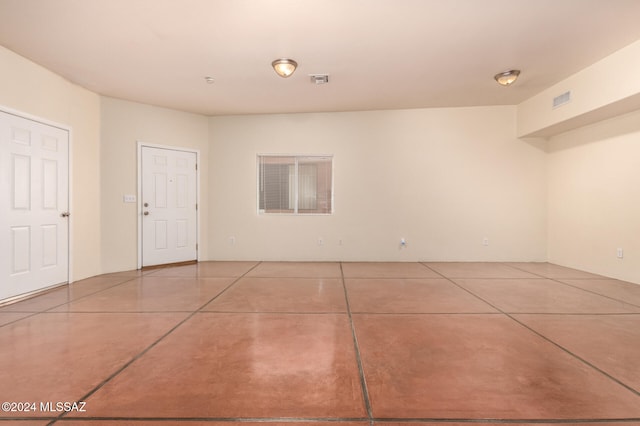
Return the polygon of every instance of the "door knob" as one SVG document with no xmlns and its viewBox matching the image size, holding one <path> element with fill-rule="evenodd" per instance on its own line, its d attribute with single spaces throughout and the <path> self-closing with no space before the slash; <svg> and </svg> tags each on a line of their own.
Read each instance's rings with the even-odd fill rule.
<svg viewBox="0 0 640 426">
<path fill-rule="evenodd" d="M 143 205 L 144 207 L 148 207 L 149 205 L 146 201 Z"/>
<path fill-rule="evenodd" d="M 149 213 L 148 211 L 144 211 L 143 214 L 144 215 L 146 216 L 150 214 Z"/>
<path fill-rule="evenodd" d="M 64 218 L 65 218 L 70 216 L 70 212 L 62 212 L 60 216 Z"/>
</svg>

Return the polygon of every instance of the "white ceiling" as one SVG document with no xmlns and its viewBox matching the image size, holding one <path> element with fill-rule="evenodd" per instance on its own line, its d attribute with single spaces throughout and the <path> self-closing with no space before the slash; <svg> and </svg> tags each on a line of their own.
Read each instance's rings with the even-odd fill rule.
<svg viewBox="0 0 640 426">
<path fill-rule="evenodd" d="M 0 44 L 84 87 L 104 95 L 208 115 L 359 110 L 516 104 L 640 38 L 640 0 L 53 0 L 0 0 Z M 294 58 L 300 67 L 288 80 L 278 77 L 271 68 L 272 60 L 282 57 Z M 495 73 L 512 68 L 522 69 L 521 78 L 509 88 L 498 86 L 492 78 Z M 329 73 L 330 84 L 314 86 L 307 75 L 314 73 Z M 203 77 L 212 75 L 216 83 L 207 85 Z"/>
</svg>

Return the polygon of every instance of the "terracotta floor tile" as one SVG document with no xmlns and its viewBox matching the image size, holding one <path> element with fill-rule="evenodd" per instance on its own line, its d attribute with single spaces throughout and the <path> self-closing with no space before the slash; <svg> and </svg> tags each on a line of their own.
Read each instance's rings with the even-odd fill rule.
<svg viewBox="0 0 640 426">
<path fill-rule="evenodd" d="M 152 271 L 153 270 L 127 270 L 129 271 L 124 271 L 108 273 L 107 273 L 100 276 L 107 277 L 112 277 L 129 278 L 133 278 L 142 276 Z"/>
<path fill-rule="evenodd" d="M 591 422 L 585 423 L 575 422 L 557 423 L 559 422 L 549 423 L 538 422 L 534 423 L 519 423 L 515 422 L 503 423 L 497 423 L 489 421 L 475 422 L 472 423 L 468 422 L 415 422 L 379 422 L 375 421 L 375 426 L 506 426 L 504 425 L 513 426 L 640 426 L 640 422 Z"/>
<path fill-rule="evenodd" d="M 346 312 L 346 302 L 342 280 L 331 278 L 263 278 L 245 277 L 236 283 L 227 291 L 203 309 L 205 311 L 228 312 Z"/>
<path fill-rule="evenodd" d="M 24 301 L 0 307 L 0 400 L 76 401 L 139 355 L 128 367 L 88 398 L 85 416 L 58 420 L 57 424 L 117 425 L 171 424 L 257 425 L 316 426 L 366 426 L 368 422 L 343 286 L 347 287 L 374 414 L 381 419 L 413 419 L 401 426 L 461 426 L 470 422 L 492 426 L 490 419 L 541 424 L 572 426 L 640 426 L 640 410 L 639 395 L 616 382 L 612 376 L 639 392 L 640 326 L 640 286 L 546 263 L 286 262 L 202 262 L 193 265 L 107 274 L 83 280 Z M 145 349 L 218 294 L 218 298 L 163 339 L 142 356 Z M 40 413 L 40 419 L 17 424 L 45 425 L 55 413 Z M 510 313 L 533 330 L 496 311 L 478 297 Z M 7 413 L 0 413 L 0 425 L 16 423 Z M 428 265 L 453 278 L 453 282 L 431 269 Z M 394 426 L 394 422 L 374 422 L 378 425 Z M 617 418 L 615 423 L 592 422 Z"/>
<path fill-rule="evenodd" d="M 419 263 L 411 262 L 345 262 L 342 265 L 345 278 L 441 278 L 441 276 L 431 270 L 427 267 Z"/>
<path fill-rule="evenodd" d="M 188 279 L 172 277 L 166 277 L 144 276 L 106 290 L 66 304 L 53 310 L 57 312 L 130 312 L 177 311 L 194 311 L 198 309 L 218 294 L 233 282 L 234 278 L 198 278 Z"/>
<path fill-rule="evenodd" d="M 62 286 L 36 296 L 14 303 L 1 307 L 0 312 L 42 312 L 68 302 L 71 296 L 70 290 L 68 286 Z"/>
<path fill-rule="evenodd" d="M 445 279 L 346 279 L 346 285 L 348 293 L 351 312 L 378 313 L 480 313 L 499 312 L 487 304 Z"/>
<path fill-rule="evenodd" d="M 101 275 L 99 276 L 89 278 L 75 282 L 69 285 L 69 289 L 71 293 L 71 300 L 90 294 L 128 282 L 137 278 L 136 277 L 122 276 Z"/>
<path fill-rule="evenodd" d="M 640 313 L 640 309 L 626 303 L 613 300 L 547 279 L 521 279 L 517 280 L 503 279 L 454 279 L 455 282 L 507 313 L 625 313 L 636 312 Z"/>
<path fill-rule="evenodd" d="M 561 279 L 561 281 L 570 285 L 577 287 L 599 294 L 613 298 L 621 301 L 640 306 L 640 285 L 617 280 L 609 279 L 602 280 L 600 279 Z"/>
<path fill-rule="evenodd" d="M 604 277 L 594 274 L 549 263 L 541 262 L 513 262 L 505 264 L 546 278 L 551 278 L 562 279 L 560 278 L 579 279 L 604 278 Z"/>
<path fill-rule="evenodd" d="M 151 270 L 148 271 L 148 275 L 156 276 L 179 277 L 240 277 L 256 265 L 259 262 L 227 261 L 204 261 L 196 264 Z"/>
<path fill-rule="evenodd" d="M 640 406 L 638 396 L 503 315 L 355 315 L 354 320 L 374 417 L 379 418 L 496 419 L 587 419 L 640 418 Z"/>
<path fill-rule="evenodd" d="M 640 315 L 514 315 L 514 317 L 541 334 L 636 390 L 640 393 Z"/>
<path fill-rule="evenodd" d="M 2 420 L 0 417 L 0 425 L 6 425 L 13 424 L 17 426 L 45 426 L 49 424 L 51 422 L 47 421 L 25 421 L 19 420 L 21 421 L 11 420 Z"/>
<path fill-rule="evenodd" d="M 247 274 L 248 277 L 285 277 L 308 278 L 341 278 L 340 265 L 338 262 L 262 262 Z"/>
<path fill-rule="evenodd" d="M 185 318 L 185 314 L 99 314 L 43 313 L 0 328 L 0 380 L 3 400 L 22 401 L 77 401 L 102 381 Z M 0 413 L 0 417 L 8 417 L 7 413 Z"/>
<path fill-rule="evenodd" d="M 160 423 L 157 421 L 137 421 L 115 420 L 111 421 L 101 420 L 83 420 L 82 423 L 91 426 L 157 426 L 160 424 L 162 426 L 369 426 L 369 421 L 351 421 L 347 422 L 341 421 L 313 421 L 297 422 L 287 419 L 284 421 L 278 421 L 266 420 L 258 422 L 249 422 L 244 420 L 236 422 L 232 420 L 228 421 L 163 421 Z M 58 425 L 68 424 L 70 425 L 80 423 L 76 420 L 71 420 L 67 423 L 55 423 Z M 624 424 L 624 426 L 629 426 L 629 424 Z"/>
<path fill-rule="evenodd" d="M 348 317 L 343 314 L 300 315 L 294 314 L 222 314 L 202 313 L 192 318 L 92 396 L 88 401 L 92 416 L 187 417 L 258 417 L 324 417 L 357 418 L 366 416 Z"/>
<path fill-rule="evenodd" d="M 112 276 L 102 275 L 78 281 L 66 286 L 62 286 L 37 296 L 5 306 L 0 308 L 0 312 L 38 312 L 45 311 L 61 304 L 87 296 L 118 285 L 136 278 L 132 277 Z"/>
<path fill-rule="evenodd" d="M 29 316 L 34 315 L 34 313 L 28 312 L 0 312 L 0 326 L 10 323 Z"/>
<path fill-rule="evenodd" d="M 425 265 L 448 278 L 537 278 L 536 276 L 505 264 L 494 262 L 425 262 Z"/>
</svg>

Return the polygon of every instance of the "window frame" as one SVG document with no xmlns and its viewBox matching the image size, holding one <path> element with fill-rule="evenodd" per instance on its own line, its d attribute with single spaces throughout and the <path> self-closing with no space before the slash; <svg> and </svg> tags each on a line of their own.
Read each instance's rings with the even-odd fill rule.
<svg viewBox="0 0 640 426">
<path fill-rule="evenodd" d="M 334 174 L 334 162 L 335 158 L 333 154 L 286 154 L 264 153 L 258 153 L 256 156 L 256 211 L 259 216 L 263 215 L 274 216 L 330 216 L 335 213 Z M 291 212 L 270 212 L 265 209 L 260 209 L 261 159 L 265 157 L 288 157 L 293 159 L 295 171 L 294 188 L 295 197 L 294 210 Z M 315 158 L 320 159 L 330 159 L 330 175 L 331 179 L 330 192 L 330 205 L 331 207 L 329 212 L 314 212 L 308 213 L 298 211 L 299 205 L 299 159 L 313 159 Z"/>
</svg>

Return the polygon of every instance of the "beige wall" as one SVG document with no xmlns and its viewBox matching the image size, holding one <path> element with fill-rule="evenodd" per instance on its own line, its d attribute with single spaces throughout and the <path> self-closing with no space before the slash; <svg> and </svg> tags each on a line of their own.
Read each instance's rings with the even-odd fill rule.
<svg viewBox="0 0 640 426">
<path fill-rule="evenodd" d="M 640 284 L 640 110 L 632 113 L 556 136 L 549 141 L 548 175 L 549 191 L 549 224 L 548 229 L 549 261 L 633 282 Z M 624 248 L 624 258 L 619 260 L 616 256 L 616 248 Z"/>
<path fill-rule="evenodd" d="M 201 167 L 199 167 L 201 179 L 200 196 L 200 255 L 202 259 L 207 259 L 208 175 L 207 159 L 209 155 L 208 140 L 208 120 L 204 116 L 105 97 L 101 97 L 101 157 L 100 167 L 102 178 L 101 192 L 102 214 L 102 269 L 106 272 L 137 269 L 137 203 L 123 203 L 123 195 L 128 194 L 137 194 L 137 141 L 152 144 L 195 149 L 200 151 Z"/>
<path fill-rule="evenodd" d="M 515 138 L 516 107 L 479 107 L 343 113 L 210 117 L 209 253 L 212 259 L 416 261 L 429 260 L 546 261 L 546 154 L 542 148 Z M 256 157 L 260 153 L 334 154 L 335 214 L 331 216 L 278 216 L 258 215 L 256 205 Z M 407 239 L 407 248 L 399 249 L 400 238 Z M 483 237 L 489 237 L 490 246 L 482 246 Z M 324 239 L 324 245 L 318 246 L 318 237 Z M 235 237 L 235 244 L 230 244 L 230 237 Z"/>
<path fill-rule="evenodd" d="M 72 176 L 71 189 L 72 198 L 71 217 L 72 279 L 77 280 L 101 273 L 100 256 L 100 174 L 98 165 L 100 156 L 100 107 L 99 96 L 71 83 L 57 75 L 0 46 L 0 105 L 43 119 L 67 126 L 72 129 L 71 171 Z"/>
<path fill-rule="evenodd" d="M 639 239 L 640 195 L 640 111 L 552 137 L 547 146 L 516 139 L 516 106 L 341 113 L 216 117 L 212 118 L 97 96 L 0 46 L 0 105 L 67 126 L 72 129 L 72 275 L 75 280 L 105 272 L 136 268 L 137 254 L 136 204 L 123 204 L 122 195 L 137 193 L 136 141 L 197 149 L 201 151 L 201 212 L 200 246 L 202 259 L 415 260 L 547 260 L 561 264 L 640 283 Z M 256 211 L 256 153 L 334 154 L 335 158 L 335 214 L 329 217 L 259 216 Z M 622 261 L 614 256 L 617 247 L 625 249 Z M 407 249 L 399 249 L 399 238 L 407 238 Z M 483 237 L 491 239 L 489 247 L 481 246 Z M 325 242 L 318 247 L 318 236 Z"/>
</svg>

